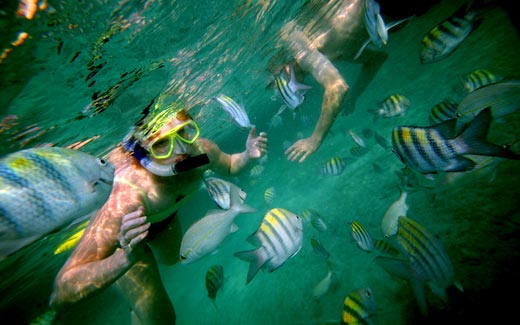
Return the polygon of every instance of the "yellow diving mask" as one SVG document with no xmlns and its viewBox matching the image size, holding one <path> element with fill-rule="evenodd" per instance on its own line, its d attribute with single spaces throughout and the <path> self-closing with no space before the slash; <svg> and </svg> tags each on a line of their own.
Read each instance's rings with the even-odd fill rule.
<svg viewBox="0 0 520 325">
<path fill-rule="evenodd" d="M 196 122 L 190 119 L 174 127 L 159 138 L 153 140 L 148 146 L 151 156 L 157 159 L 166 159 L 170 157 L 174 151 L 174 149 L 185 149 L 182 143 L 193 144 L 197 139 L 200 133 L 198 125 Z"/>
</svg>

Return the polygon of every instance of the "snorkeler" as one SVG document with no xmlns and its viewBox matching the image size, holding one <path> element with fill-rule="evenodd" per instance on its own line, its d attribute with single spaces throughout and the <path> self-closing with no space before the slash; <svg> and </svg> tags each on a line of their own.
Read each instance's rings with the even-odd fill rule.
<svg viewBox="0 0 520 325">
<path fill-rule="evenodd" d="M 324 94 L 319 119 L 311 136 L 297 141 L 288 148 L 285 153 L 290 161 L 298 160 L 302 162 L 319 148 L 340 110 L 342 103 L 346 95 L 347 106 L 344 113 L 353 113 L 355 106 L 355 102 L 373 79 L 387 57 L 386 53 L 367 47 L 358 60 L 354 58 L 368 36 L 365 26 L 363 13 L 365 0 L 352 0 L 318 1 L 312 0 L 307 2 L 298 16 L 293 20 L 284 25 L 280 33 L 282 51 L 270 62 L 270 69 L 274 71 L 279 70 L 281 66 L 287 66 L 287 60 L 294 60 L 295 69 L 311 74 L 324 89 Z M 339 59 L 363 64 L 357 80 L 353 83 L 351 88 L 332 62 Z"/>
<path fill-rule="evenodd" d="M 94 294 L 113 284 L 121 291 L 130 305 L 133 324 L 175 324 L 175 311 L 161 280 L 157 263 L 173 264 L 178 261 L 181 236 L 179 222 L 174 213 L 200 186 L 202 173 L 209 168 L 223 175 L 237 174 L 252 160 L 262 157 L 267 151 L 267 136 L 262 132 L 257 137 L 255 127 L 249 132 L 244 152 L 232 154 L 223 153 L 215 143 L 199 137 L 200 130 L 197 124 L 185 111 L 183 105 L 176 103 L 158 113 L 154 112 L 146 117 L 143 122 L 132 131 L 122 144 L 109 153 L 108 158 L 116 167 L 114 183 L 110 197 L 100 210 L 96 212 L 77 246 L 56 277 L 50 305 L 54 310 L 59 311 Z"/>
</svg>

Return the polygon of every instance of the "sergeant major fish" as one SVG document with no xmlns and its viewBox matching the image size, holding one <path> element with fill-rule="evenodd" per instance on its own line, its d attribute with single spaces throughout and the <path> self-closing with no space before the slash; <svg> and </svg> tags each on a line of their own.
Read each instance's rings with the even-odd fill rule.
<svg viewBox="0 0 520 325">
<path fill-rule="evenodd" d="M 342 324 L 375 324 L 374 316 L 377 309 L 377 306 L 371 288 L 362 288 L 351 292 L 345 297 L 342 314 L 341 321 Z"/>
<path fill-rule="evenodd" d="M 294 71 L 294 68 L 291 64 L 289 67 L 289 76 L 284 76 L 282 72 L 274 77 L 276 87 L 280 94 L 285 104 L 281 106 L 280 110 L 275 114 L 277 115 L 281 114 L 287 107 L 294 110 L 303 103 L 304 99 L 304 95 L 306 91 L 312 88 L 311 86 L 305 85 L 301 83 L 297 82 Z"/>
<path fill-rule="evenodd" d="M 255 250 L 236 252 L 235 256 L 250 263 L 246 284 L 252 280 L 260 268 L 264 267 L 270 272 L 274 271 L 285 263 L 290 258 L 294 256 L 300 251 L 303 241 L 303 226 L 301 218 L 297 215 L 283 208 L 275 208 L 268 211 L 264 217 L 258 230 L 248 238 L 248 241 L 258 246 Z"/>
<path fill-rule="evenodd" d="M 226 210 L 230 208 L 230 191 L 231 187 L 236 185 L 229 182 L 219 178 L 213 177 L 208 177 L 204 179 L 204 184 L 210 196 L 219 207 Z M 247 196 L 247 193 L 241 189 L 239 189 L 239 194 L 241 202 L 243 203 Z"/>
<path fill-rule="evenodd" d="M 225 95 L 221 94 L 214 98 L 222 107 L 233 119 L 240 127 L 245 128 L 249 128 L 253 127 L 245 110 L 244 106 L 237 103 L 231 98 Z"/>
<path fill-rule="evenodd" d="M 455 51 L 475 28 L 479 26 L 483 19 L 481 16 L 485 9 L 481 6 L 482 1 L 471 1 L 471 3 L 462 5 L 448 18 L 428 32 L 421 41 L 420 50 L 420 63 L 429 63 L 436 62 L 443 59 Z"/>
<path fill-rule="evenodd" d="M 393 94 L 385 99 L 380 103 L 378 108 L 374 110 L 367 110 L 374 115 L 374 123 L 380 115 L 385 118 L 389 118 L 397 116 L 405 116 L 411 104 L 410 100 L 406 97 L 400 94 Z"/>
<path fill-rule="evenodd" d="M 83 152 L 71 149 L 55 147 L 28 149 L 12 153 L 0 159 L 0 258 L 7 256 L 28 245 L 47 234 L 83 217 L 102 206 L 109 196 L 112 187 L 115 167 L 104 160 Z"/>
<path fill-rule="evenodd" d="M 427 297 L 424 290 L 427 285 L 430 288 L 433 294 L 446 303 L 449 301 L 445 290 L 454 284 L 460 291 L 463 291 L 462 286 L 454 279 L 455 275 L 453 265 L 442 244 L 438 238 L 429 232 L 422 226 L 413 220 L 409 218 L 402 216 L 399 220 L 397 239 L 402 257 L 395 257 L 379 256 L 374 260 L 391 274 L 398 276 L 408 281 L 411 285 L 422 314 L 427 315 Z"/>
<path fill-rule="evenodd" d="M 430 127 L 399 126 L 393 129 L 392 136 L 393 151 L 403 162 L 411 168 L 421 173 L 426 174 L 440 172 L 451 172 L 472 170 L 476 165 L 474 161 L 461 155 L 469 154 L 499 157 L 518 160 L 520 156 L 507 149 L 495 144 L 487 143 L 486 138 L 491 119 L 491 108 L 489 107 L 480 112 L 458 136 L 454 136 L 457 120 L 451 119 Z"/>
<path fill-rule="evenodd" d="M 233 223 L 235 218 L 241 213 L 247 213 L 256 212 L 256 210 L 246 204 L 241 204 L 239 192 L 241 190 L 235 185 L 230 183 L 230 208 L 227 210 L 209 210 L 204 217 L 200 219 L 190 226 L 182 238 L 180 250 L 180 259 L 182 264 L 186 264 L 194 262 L 214 251 L 230 233 L 238 230 L 237 226 Z"/>
<path fill-rule="evenodd" d="M 215 300 L 218 290 L 222 287 L 224 280 L 224 270 L 222 265 L 212 265 L 208 270 L 206 274 L 205 282 L 207 291 L 208 292 L 208 296 L 212 301 L 216 309 L 217 308 Z"/>
</svg>

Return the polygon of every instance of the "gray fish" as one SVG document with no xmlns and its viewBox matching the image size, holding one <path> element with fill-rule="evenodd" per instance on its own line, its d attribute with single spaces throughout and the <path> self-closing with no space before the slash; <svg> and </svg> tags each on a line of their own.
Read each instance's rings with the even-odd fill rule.
<svg viewBox="0 0 520 325">
<path fill-rule="evenodd" d="M 391 146 L 387 140 L 382 136 L 379 133 L 375 132 L 374 133 L 374 137 L 376 141 L 383 149 L 387 150 L 391 148 Z"/>
<path fill-rule="evenodd" d="M 520 79 L 504 79 L 502 81 L 482 87 L 468 94 L 459 104 L 457 111 L 460 117 L 457 121 L 458 127 L 462 127 L 474 118 L 484 109 L 490 106 L 493 118 L 496 122 L 503 122 L 503 119 L 508 115 L 517 111 L 520 107 Z"/>
<path fill-rule="evenodd" d="M 454 172 L 471 170 L 476 166 L 476 162 L 462 155 L 469 154 L 499 157 L 518 160 L 520 156 L 510 150 L 486 141 L 486 137 L 491 120 L 491 109 L 488 107 L 480 112 L 462 132 L 455 136 L 456 119 L 452 119 L 430 127 L 421 127 L 399 126 L 393 129 L 392 140 L 394 153 L 409 167 L 421 173 L 426 174 L 440 172 Z"/>
<path fill-rule="evenodd" d="M 233 119 L 240 127 L 245 128 L 250 128 L 254 126 L 250 122 L 249 118 L 243 106 L 238 104 L 231 98 L 225 95 L 221 94 L 214 98 L 222 107 Z"/>
<path fill-rule="evenodd" d="M 35 241 L 47 234 L 80 219 L 102 206 L 107 199 L 111 191 L 114 177 L 114 166 L 104 160 L 83 152 L 72 149 L 53 147 L 22 150 L 8 155 L 0 159 L 0 258 L 4 257 Z"/>
<path fill-rule="evenodd" d="M 246 204 L 241 203 L 239 193 L 239 188 L 236 186 L 231 186 L 230 191 L 230 208 L 227 210 L 209 210 L 204 217 L 200 219 L 190 226 L 182 238 L 180 252 L 180 259 L 182 264 L 186 264 L 194 262 L 214 251 L 230 233 L 235 231 L 239 228 L 234 224 L 234 220 L 240 213 L 247 213 L 256 212 L 256 210 Z"/>
<path fill-rule="evenodd" d="M 264 267 L 270 272 L 274 271 L 285 263 L 290 258 L 294 256 L 300 251 L 303 241 L 303 226 L 301 218 L 295 214 L 283 208 L 275 208 L 268 211 L 264 217 L 258 230 L 247 239 L 252 243 L 260 247 L 254 250 L 238 252 L 233 255 L 250 263 L 246 284 L 251 281 L 257 273 L 260 268 Z"/>
<path fill-rule="evenodd" d="M 217 308 L 215 300 L 218 290 L 222 287 L 224 280 L 224 270 L 222 265 L 212 265 L 208 270 L 206 274 L 205 282 L 207 291 L 208 292 L 208 296 L 212 301 L 216 309 Z"/>
</svg>

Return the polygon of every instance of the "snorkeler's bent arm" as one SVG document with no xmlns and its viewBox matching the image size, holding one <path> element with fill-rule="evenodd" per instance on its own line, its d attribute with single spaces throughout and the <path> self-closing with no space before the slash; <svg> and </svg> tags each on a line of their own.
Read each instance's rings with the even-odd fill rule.
<svg viewBox="0 0 520 325">
<path fill-rule="evenodd" d="M 233 175 L 239 172 L 248 164 L 250 159 L 248 155 L 247 150 L 243 152 L 239 153 L 232 154 L 228 154 L 220 150 L 217 144 L 209 140 L 205 139 L 200 139 L 199 141 L 210 160 L 211 168 L 218 173 L 224 175 Z"/>
<path fill-rule="evenodd" d="M 320 85 L 324 86 L 324 95 L 319 119 L 311 136 L 317 143 L 321 143 L 325 137 L 340 110 L 340 106 L 349 88 L 346 82 L 337 69 L 327 57 L 317 50 L 315 49 L 306 51 L 305 55 L 300 56 L 297 60 L 298 64 L 306 71 L 310 72 Z"/>
<path fill-rule="evenodd" d="M 50 301 L 50 306 L 58 310 L 77 302 L 112 284 L 126 272 L 134 263 L 130 254 L 122 248 L 117 247 L 120 222 L 108 215 L 109 212 L 105 204 L 96 215 L 82 237 L 78 245 L 56 277 L 54 288 Z"/>
</svg>

